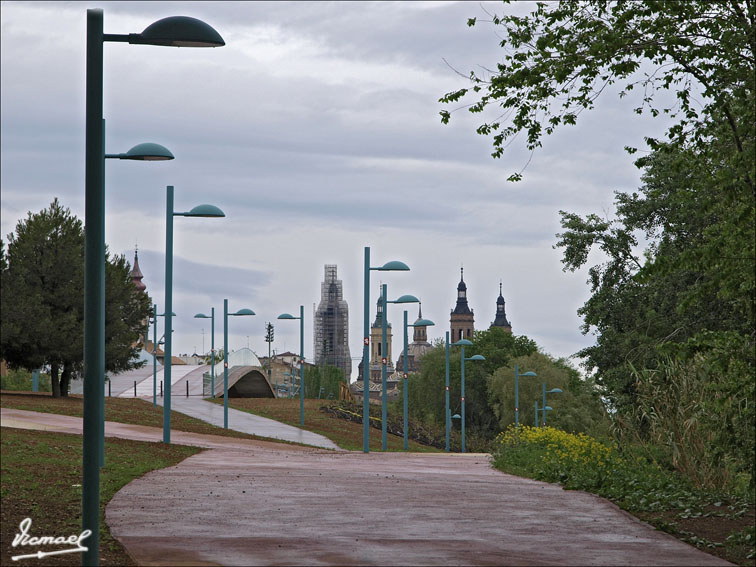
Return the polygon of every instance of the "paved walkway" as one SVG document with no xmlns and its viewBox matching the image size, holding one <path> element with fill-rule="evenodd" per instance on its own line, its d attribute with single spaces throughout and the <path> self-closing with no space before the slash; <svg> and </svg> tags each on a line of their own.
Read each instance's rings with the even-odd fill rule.
<svg viewBox="0 0 756 567">
<path fill-rule="evenodd" d="M 330 449 L 339 449 L 338 445 L 324 436 L 304 430 L 273 420 L 242 411 L 228 408 L 228 424 L 230 429 L 269 438 L 305 444 Z M 224 414 L 223 405 L 206 401 L 199 397 L 187 397 L 174 393 L 171 398 L 171 409 L 220 427 L 224 426 Z M 162 406 L 163 398 L 158 396 L 157 403 Z M 149 399 L 150 403 L 152 399 L 150 395 Z"/>
<path fill-rule="evenodd" d="M 175 432 L 173 442 L 213 448 L 187 459 L 175 466 L 149 473 L 121 489 L 106 507 L 106 520 L 114 536 L 120 540 L 137 563 L 145 565 L 671 565 L 729 565 L 643 523 L 601 498 L 583 492 L 565 491 L 556 485 L 505 475 L 491 468 L 487 455 L 338 452 L 265 442 Z M 2 409 L 0 417 L 3 426 L 55 429 L 61 431 L 81 430 L 81 418 Z M 162 429 L 106 423 L 106 435 L 153 441 L 162 440 Z"/>
</svg>

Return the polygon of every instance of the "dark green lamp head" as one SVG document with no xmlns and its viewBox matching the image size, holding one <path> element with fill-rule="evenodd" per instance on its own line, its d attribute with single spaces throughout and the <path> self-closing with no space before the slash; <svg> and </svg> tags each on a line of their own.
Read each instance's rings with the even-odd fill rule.
<svg viewBox="0 0 756 567">
<path fill-rule="evenodd" d="M 204 204 L 193 207 L 189 212 L 184 214 L 184 216 L 195 217 L 225 217 L 225 213 L 219 208 L 213 205 L 207 204 Z"/>
<path fill-rule="evenodd" d="M 209 25 L 198 19 L 186 16 L 172 16 L 160 20 L 150 25 L 140 34 L 133 34 L 134 38 L 130 39 L 131 43 L 180 47 L 215 47 L 224 46 L 225 42 L 217 31 Z"/>
</svg>

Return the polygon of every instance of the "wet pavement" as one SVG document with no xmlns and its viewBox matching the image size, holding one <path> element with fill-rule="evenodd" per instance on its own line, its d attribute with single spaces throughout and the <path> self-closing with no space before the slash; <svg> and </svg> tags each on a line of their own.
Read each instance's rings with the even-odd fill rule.
<svg viewBox="0 0 756 567">
<path fill-rule="evenodd" d="M 242 411 L 228 408 L 228 427 L 233 430 L 268 438 L 300 443 L 330 449 L 340 449 L 333 441 L 321 435 L 304 430 L 273 420 Z M 200 397 L 185 397 L 174 393 L 171 398 L 171 409 L 220 427 L 224 426 L 224 414 L 223 405 L 206 401 Z M 158 396 L 157 401 L 158 405 L 162 405 L 163 399 Z"/>
<path fill-rule="evenodd" d="M 686 565 L 729 565 L 643 523 L 606 501 L 593 495 L 501 473 L 490 467 L 488 455 L 340 452 L 272 443 L 175 432 L 174 443 L 214 447 L 168 468 L 152 472 L 130 483 L 115 495 L 106 508 L 106 523 L 140 565 Z M 81 431 L 81 418 L 2 409 L 2 426 Z M 156 441 L 162 439 L 162 429 L 106 423 L 106 435 Z"/>
</svg>

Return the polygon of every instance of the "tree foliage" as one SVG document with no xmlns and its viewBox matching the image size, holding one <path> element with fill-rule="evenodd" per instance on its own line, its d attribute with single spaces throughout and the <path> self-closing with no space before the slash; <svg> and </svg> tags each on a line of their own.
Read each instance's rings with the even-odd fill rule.
<svg viewBox="0 0 756 567">
<path fill-rule="evenodd" d="M 322 366 L 305 366 L 305 397 L 309 398 L 332 399 L 339 400 L 339 383 L 346 383 L 343 370 L 328 365 Z"/>
<path fill-rule="evenodd" d="M 561 400 L 555 403 L 553 416 L 561 416 L 554 423 L 571 431 L 599 430 L 603 414 L 603 407 L 590 382 L 583 381 L 576 370 L 561 360 L 555 360 L 539 352 L 536 343 L 524 336 L 516 336 L 492 326 L 489 330 L 475 331 L 471 346 L 465 348 L 466 358 L 478 353 L 485 357 L 485 361 L 466 361 L 465 366 L 465 397 L 466 429 L 468 434 L 490 440 L 514 420 L 514 364 L 519 363 L 523 369 L 536 371 L 539 377 L 520 380 L 521 423 L 533 423 L 533 406 L 536 399 L 540 400 L 542 379 L 546 381 L 549 388 L 560 387 L 566 392 Z M 423 356 L 420 373 L 410 374 L 408 381 L 408 408 L 413 418 L 442 428 L 445 423 L 445 392 L 446 350 L 443 342 L 437 341 L 432 349 Z M 450 410 L 452 414 L 461 413 L 461 348 L 451 346 L 449 360 Z"/>
<path fill-rule="evenodd" d="M 29 212 L 26 218 L 18 222 L 14 233 L 8 235 L 7 254 L 3 246 L 2 277 L 0 281 L 2 308 L 0 353 L 10 366 L 31 369 L 49 365 L 53 396 L 67 395 L 69 381 L 83 368 L 83 321 L 84 233 L 82 223 L 55 199 L 48 208 L 36 214 Z M 135 367 L 138 354 L 137 338 L 144 330 L 150 311 L 150 298 L 134 286 L 130 276 L 131 268 L 123 256 L 110 257 L 106 256 L 106 325 L 105 329 L 106 371 L 116 372 Z"/>
<path fill-rule="evenodd" d="M 546 413 L 546 423 L 550 426 L 572 433 L 587 433 L 601 437 L 606 434 L 608 423 L 605 418 L 605 410 L 591 379 L 585 380 L 580 378 L 579 373 L 564 360 L 555 360 L 540 352 L 514 358 L 505 366 L 500 367 L 488 377 L 489 402 L 498 420 L 497 429 L 502 432 L 515 422 L 515 365 L 519 366 L 520 373 L 531 371 L 536 372 L 536 377 L 522 377 L 518 380 L 519 406 L 519 421 L 521 425 L 535 425 L 535 402 L 538 402 L 539 410 L 538 424 L 543 425 L 543 383 L 547 391 L 557 388 L 563 392 L 547 394 L 547 406 L 554 408 Z"/>
<path fill-rule="evenodd" d="M 557 235 L 565 270 L 577 270 L 593 260 L 592 252 L 600 252 L 604 259 L 588 268 L 591 296 L 580 309 L 584 333 L 594 333 L 597 343 L 579 352 L 611 407 L 617 433 L 664 447 L 679 470 L 696 483 L 727 482 L 744 474 L 753 488 L 756 366 L 756 66 L 756 4 L 749 0 L 693 1 L 640 0 L 636 1 L 585 0 L 578 2 L 540 2 L 526 15 L 492 15 L 491 22 L 501 35 L 502 59 L 495 70 L 468 75 L 473 86 L 449 92 L 440 101 L 452 104 L 470 95 L 478 97 L 468 109 L 475 114 L 499 105 L 504 113 L 478 128 L 480 135 L 493 135 L 494 157 L 499 157 L 515 136 L 525 132 L 530 151 L 540 146 L 542 138 L 564 124 L 576 124 L 581 111 L 590 110 L 605 87 L 620 82 L 622 97 L 642 89 L 642 99 L 635 112 L 667 115 L 671 123 L 666 140 L 646 139 L 651 151 L 634 163 L 643 170 L 641 187 L 634 193 L 615 193 L 615 212 L 607 217 L 561 212 L 563 232 Z M 662 92 L 674 93 L 674 103 L 665 107 Z M 450 110 L 442 111 L 442 122 L 450 120 Z M 495 387 L 505 401 L 507 390 Z M 729 474 L 708 474 L 721 469 Z"/>
<path fill-rule="evenodd" d="M 749 0 L 704 1 L 650 0 L 636 1 L 585 0 L 578 2 L 537 2 L 535 9 L 525 16 L 511 14 L 491 15 L 490 21 L 501 38 L 502 57 L 495 69 L 468 73 L 472 86 L 450 91 L 439 102 L 454 103 L 472 95 L 478 98 L 468 106 L 471 113 L 480 113 L 490 106 L 501 106 L 502 114 L 476 128 L 479 134 L 492 136 L 494 157 L 500 157 L 512 139 L 524 131 L 530 151 L 540 146 L 543 135 L 551 134 L 559 126 L 576 124 L 580 113 L 593 108 L 596 100 L 607 86 L 622 81 L 621 97 L 636 89 L 644 91 L 635 113 L 667 114 L 674 121 L 667 134 L 670 142 L 696 145 L 707 142 L 706 124 L 713 121 L 727 125 L 730 152 L 722 157 L 738 170 L 753 193 L 754 189 L 753 162 L 747 146 L 753 142 L 753 104 L 743 106 L 742 101 L 754 100 L 754 62 L 756 58 L 756 6 Z M 669 91 L 675 94 L 675 103 L 667 107 L 659 102 L 659 91 Z M 452 114 L 448 109 L 441 111 L 442 123 L 448 123 Z M 658 148 L 659 140 L 646 139 L 652 149 Z M 510 180 L 521 179 L 521 172 L 511 175 Z M 476 26 L 477 18 L 471 18 L 467 25 Z"/>
</svg>

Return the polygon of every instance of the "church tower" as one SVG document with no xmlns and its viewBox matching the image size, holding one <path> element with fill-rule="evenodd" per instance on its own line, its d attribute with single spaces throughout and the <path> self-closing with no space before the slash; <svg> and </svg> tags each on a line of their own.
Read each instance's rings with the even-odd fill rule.
<svg viewBox="0 0 756 567">
<path fill-rule="evenodd" d="M 135 249 L 135 254 L 133 267 L 130 275 L 135 286 L 139 291 L 146 291 L 146 285 L 142 281 L 143 277 L 144 277 L 140 269 L 138 259 L 138 249 Z"/>
<path fill-rule="evenodd" d="M 337 265 L 326 264 L 324 280 L 321 285 L 321 299 L 313 318 L 314 324 L 314 358 L 316 366 L 325 364 L 339 368 L 344 372 L 345 378 L 349 381 L 352 371 L 352 363 L 348 341 L 348 306 L 343 297 L 343 290 L 342 281 L 337 278 Z"/>
<path fill-rule="evenodd" d="M 500 282 L 500 293 L 497 299 L 496 303 L 497 305 L 495 318 L 490 327 L 498 327 L 502 328 L 506 331 L 511 334 L 512 332 L 512 328 L 506 317 L 505 310 L 505 301 L 502 294 L 502 285 Z"/>
<path fill-rule="evenodd" d="M 138 259 L 138 248 L 135 248 L 135 254 L 133 266 L 130 275 L 133 283 L 138 291 L 146 294 L 146 285 L 142 281 L 143 277 L 144 277 L 140 269 Z M 142 323 L 143 330 L 140 333 L 136 342 L 142 345 L 146 345 L 147 341 L 146 340 L 149 334 L 149 328 L 150 320 L 148 316 Z"/>
<path fill-rule="evenodd" d="M 471 341 L 474 329 L 474 312 L 469 308 L 467 298 L 467 288 L 463 278 L 463 268 L 461 268 L 461 278 L 457 288 L 457 300 L 455 308 L 451 311 L 450 324 L 450 338 L 451 342 L 456 342 L 463 338 Z"/>
<path fill-rule="evenodd" d="M 386 353 L 383 353 L 382 346 L 382 322 L 385 315 L 383 312 L 382 295 L 378 297 L 377 306 L 376 318 L 371 326 L 370 335 L 370 380 L 377 383 L 381 383 L 381 372 L 382 360 L 385 356 L 387 360 L 387 368 L 386 372 L 388 377 L 394 373 L 394 368 L 392 360 L 392 328 L 390 323 L 387 323 L 387 344 Z"/>
<path fill-rule="evenodd" d="M 427 326 L 421 325 L 417 325 L 423 318 L 422 316 L 421 305 L 419 305 L 418 316 L 413 327 L 413 342 L 407 346 L 407 367 L 408 373 L 420 371 L 420 360 L 432 347 L 427 338 Z M 397 359 L 396 368 L 398 372 L 403 372 L 404 364 L 404 352 L 402 352 Z"/>
</svg>

